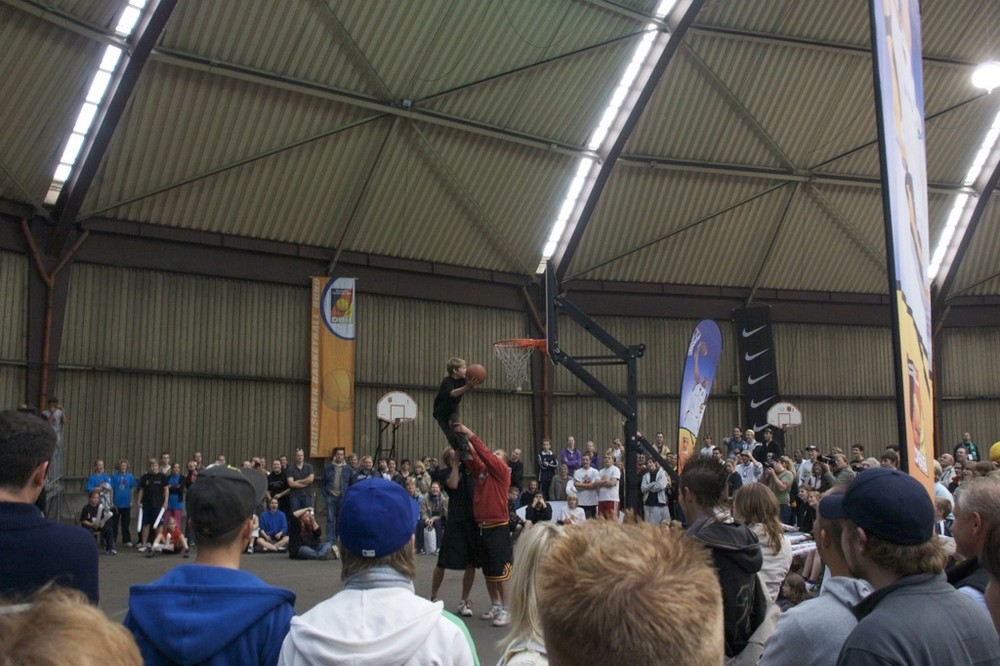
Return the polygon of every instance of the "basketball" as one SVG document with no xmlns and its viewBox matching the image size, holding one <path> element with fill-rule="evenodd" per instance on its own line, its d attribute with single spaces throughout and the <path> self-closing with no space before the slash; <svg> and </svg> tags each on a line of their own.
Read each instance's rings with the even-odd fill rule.
<svg viewBox="0 0 1000 666">
<path fill-rule="evenodd" d="M 334 369 L 325 375 L 322 384 L 322 398 L 324 402 L 331 410 L 339 412 L 351 409 L 354 401 L 353 390 L 354 375 L 345 369 Z"/>
<path fill-rule="evenodd" d="M 485 382 L 487 375 L 485 367 L 480 364 L 472 364 L 467 367 L 466 374 L 466 379 L 474 379 L 478 382 L 481 383 Z"/>
</svg>

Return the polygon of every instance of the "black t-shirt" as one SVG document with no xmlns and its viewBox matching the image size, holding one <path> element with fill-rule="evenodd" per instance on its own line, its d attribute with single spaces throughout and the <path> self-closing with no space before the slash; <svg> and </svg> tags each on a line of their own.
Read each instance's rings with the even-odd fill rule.
<svg viewBox="0 0 1000 666">
<path fill-rule="evenodd" d="M 96 520 L 99 506 L 94 506 L 88 503 L 82 509 L 80 517 L 80 523 L 89 522 L 94 523 Z M 87 527 L 87 529 L 94 529 L 94 527 Z"/>
<path fill-rule="evenodd" d="M 142 503 L 143 508 L 158 508 L 163 506 L 164 489 L 168 484 L 168 480 L 167 476 L 159 472 L 154 474 L 148 472 L 140 478 L 139 487 L 143 494 Z"/>
<path fill-rule="evenodd" d="M 468 472 L 464 463 L 460 463 L 458 487 L 454 489 L 448 488 L 447 481 L 450 475 L 450 467 L 445 467 L 435 471 L 432 475 L 432 480 L 437 481 L 443 491 L 449 498 L 448 517 L 449 523 L 463 520 L 473 520 L 473 488 L 474 480 Z"/>
<path fill-rule="evenodd" d="M 275 473 L 273 472 L 268 474 L 267 481 L 267 488 L 268 492 L 272 498 L 276 495 L 289 488 L 286 475 L 283 473 Z"/>
<path fill-rule="evenodd" d="M 434 402 L 433 411 L 433 415 L 436 420 L 441 421 L 446 420 L 450 417 L 458 412 L 459 404 L 463 396 L 451 397 L 451 392 L 466 385 L 466 380 L 463 378 L 455 378 L 448 376 L 443 379 Z"/>
</svg>

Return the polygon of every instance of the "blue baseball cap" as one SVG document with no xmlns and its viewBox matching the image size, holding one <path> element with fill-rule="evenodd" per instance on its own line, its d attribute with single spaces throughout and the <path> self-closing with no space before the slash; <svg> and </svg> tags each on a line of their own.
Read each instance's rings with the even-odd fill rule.
<svg viewBox="0 0 1000 666">
<path fill-rule="evenodd" d="M 392 481 L 379 478 L 371 478 L 350 486 L 345 493 L 340 514 L 339 536 L 341 544 L 354 555 L 365 558 L 379 558 L 392 554 L 406 545 L 414 535 L 415 526 L 419 518 L 419 512 L 416 500 L 408 494 L 404 487 Z"/>
<path fill-rule="evenodd" d="M 862 472 L 849 483 L 844 493 L 825 496 L 820 502 L 819 511 L 823 518 L 833 520 L 847 518 L 865 530 L 867 534 L 898 545 L 917 545 L 929 541 L 933 536 L 935 520 L 935 509 L 929 494 L 920 482 L 901 471 L 882 468 L 874 468 Z"/>
</svg>

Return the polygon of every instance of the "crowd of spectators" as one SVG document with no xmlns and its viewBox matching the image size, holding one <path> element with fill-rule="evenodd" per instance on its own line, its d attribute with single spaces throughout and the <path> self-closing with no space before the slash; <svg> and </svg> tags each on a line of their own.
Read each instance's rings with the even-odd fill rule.
<svg viewBox="0 0 1000 666">
<path fill-rule="evenodd" d="M 479 617 L 509 631 L 501 641 L 502 664 L 591 663 L 626 654 L 643 663 L 822 664 L 1000 663 L 1000 473 L 967 433 L 934 463 L 934 495 L 900 469 L 900 455 L 892 446 L 868 456 L 862 443 L 821 453 L 815 445 L 786 454 L 773 432 L 737 429 L 718 446 L 707 436 L 695 457 L 679 465 L 661 432 L 642 442 L 636 469 L 628 471 L 621 439 L 601 451 L 592 440 L 579 449 L 573 436 L 558 453 L 546 439 L 528 470 L 520 450 L 492 450 L 461 422 L 453 426 L 462 447 L 420 460 L 373 459 L 336 449 L 320 471 L 299 450 L 270 462 L 255 456 L 236 469 L 221 456 L 206 466 L 199 452 L 183 465 L 164 450 L 137 480 L 124 459 L 109 474 L 102 459 L 93 462 L 78 528 L 47 521 L 31 506 L 42 489 L 56 443 L 51 423 L 6 411 L 0 417 L 0 592 L 21 604 L 2 608 L 0 623 L 18 637 L 31 613 L 55 603 L 70 612 L 81 600 L 58 590 L 73 587 L 97 603 L 97 554 L 133 545 L 130 523 L 136 505 L 136 546 L 146 554 L 194 553 L 196 567 L 176 567 L 158 581 L 133 587 L 125 624 L 133 640 L 110 629 L 109 640 L 127 639 L 126 663 L 160 663 L 309 663 L 351 655 L 384 663 L 476 663 L 472 640 L 436 597 L 446 570 L 463 570 L 462 595 L 453 614 L 473 617 L 470 591 L 480 567 L 492 604 Z M 280 552 L 302 560 L 342 559 L 343 591 L 303 615 L 294 616 L 294 596 L 238 569 L 245 552 Z M 422 553 L 437 557 L 430 601 L 413 595 L 414 557 Z M 641 505 L 625 517 L 618 511 L 626 482 L 640 489 Z M 45 550 L 52 543 L 76 543 L 70 563 L 64 548 Z M 615 623 L 631 628 L 607 638 Z M 403 624 L 414 640 L 398 641 Z M 23 538 L 11 540 L 14 525 Z"/>
</svg>

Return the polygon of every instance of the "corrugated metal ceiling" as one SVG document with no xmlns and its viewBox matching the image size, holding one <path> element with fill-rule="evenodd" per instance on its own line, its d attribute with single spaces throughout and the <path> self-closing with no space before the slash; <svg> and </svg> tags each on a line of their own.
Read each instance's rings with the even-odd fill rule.
<svg viewBox="0 0 1000 666">
<path fill-rule="evenodd" d="M 609 3 L 602 0 L 412 1 L 215 0 L 178 4 L 117 129 L 82 211 L 88 215 L 517 273 L 531 280 L 545 237 L 586 142 L 655 4 L 652 0 Z M 707 0 L 653 95 L 606 188 L 568 274 L 590 279 L 874 293 L 886 290 L 867 4 L 840 0 Z M 40 202 L 102 44 L 109 38 L 117 13 L 114 3 L 7 0 L 0 7 L 0 197 L 14 202 Z M 932 243 L 952 197 L 941 192 L 958 186 L 1000 102 L 971 88 L 971 63 L 997 54 L 1000 4 L 978 0 L 923 0 L 928 158 Z M 978 293 L 1000 294 L 1000 258 L 995 205 L 984 221 L 960 282 Z"/>
</svg>

